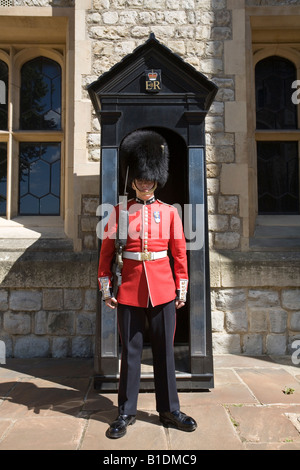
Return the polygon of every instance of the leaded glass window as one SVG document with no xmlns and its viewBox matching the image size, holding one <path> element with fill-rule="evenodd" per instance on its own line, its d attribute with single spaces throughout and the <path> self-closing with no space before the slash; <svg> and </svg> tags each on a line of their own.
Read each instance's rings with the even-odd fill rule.
<svg viewBox="0 0 300 470">
<path fill-rule="evenodd" d="M 256 94 L 256 125 L 257 129 L 297 129 L 297 108 L 293 103 L 291 99 L 292 91 L 291 85 L 296 78 L 296 68 L 292 62 L 283 58 L 275 56 L 271 56 L 257 63 L 255 70 Z"/>
<path fill-rule="evenodd" d="M 299 183 L 298 142 L 270 142 L 262 141 L 257 143 L 258 165 L 258 197 L 260 213 L 271 214 L 278 213 L 294 214 L 299 212 Z"/>
<path fill-rule="evenodd" d="M 60 143 L 20 143 L 20 168 L 19 191 L 19 213 L 22 215 L 59 215 L 60 211 L 60 168 L 61 164 L 60 159 Z"/>
<path fill-rule="evenodd" d="M 20 129 L 25 130 L 48 130 L 46 129 L 56 130 L 61 128 L 61 69 L 59 64 L 52 60 L 44 57 L 39 57 L 24 64 L 21 71 L 20 117 Z"/>
<path fill-rule="evenodd" d="M 61 144 L 57 142 L 21 142 L 19 146 L 19 215 L 60 215 L 60 181 L 61 159 Z M 59 130 L 61 126 L 61 69 L 59 64 L 52 60 L 45 57 L 39 57 L 24 64 L 21 70 L 20 120 L 20 128 L 24 130 L 39 131 Z"/>
<path fill-rule="evenodd" d="M 300 205 L 299 196 L 299 161 L 298 140 L 290 138 L 284 140 L 284 133 L 298 129 L 297 116 L 297 107 L 291 100 L 293 91 L 292 84 L 296 79 L 296 69 L 293 63 L 287 59 L 275 56 L 271 56 L 258 62 L 255 69 L 256 99 L 256 114 L 257 130 L 263 130 L 268 132 L 268 139 L 261 137 L 257 144 L 258 214 L 299 214 Z"/>
</svg>

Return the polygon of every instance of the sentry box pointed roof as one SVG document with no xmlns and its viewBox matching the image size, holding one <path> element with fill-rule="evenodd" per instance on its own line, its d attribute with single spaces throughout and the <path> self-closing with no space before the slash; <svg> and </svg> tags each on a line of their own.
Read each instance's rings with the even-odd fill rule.
<svg viewBox="0 0 300 470">
<path fill-rule="evenodd" d="M 114 95 L 120 95 L 124 97 L 131 98 L 134 102 L 140 96 L 151 95 L 151 99 L 155 100 L 172 95 L 174 97 L 179 95 L 187 97 L 198 104 L 197 108 L 207 112 L 218 90 L 217 86 L 200 72 L 186 62 L 164 45 L 158 41 L 153 33 L 151 33 L 149 39 L 143 44 L 139 46 L 130 54 L 126 56 L 118 63 L 92 83 L 87 88 L 94 107 L 96 112 L 101 110 L 101 98 Z M 147 78 L 150 85 L 155 85 L 155 77 L 160 80 L 156 89 L 152 90 L 147 86 Z M 147 73 L 151 74 L 146 77 Z M 155 76 L 158 72 L 159 76 Z"/>
</svg>

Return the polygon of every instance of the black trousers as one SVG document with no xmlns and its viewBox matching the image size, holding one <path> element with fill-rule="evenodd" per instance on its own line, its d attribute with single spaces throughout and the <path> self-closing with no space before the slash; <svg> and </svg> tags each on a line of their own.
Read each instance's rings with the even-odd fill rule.
<svg viewBox="0 0 300 470">
<path fill-rule="evenodd" d="M 120 375 L 118 398 L 119 414 L 135 415 L 137 411 L 137 405 L 140 382 L 141 364 L 146 317 L 148 318 L 150 339 L 152 348 L 155 390 L 156 398 L 156 408 L 158 412 L 171 411 L 179 410 L 179 402 L 176 384 L 175 365 L 173 344 L 176 321 L 175 301 L 154 307 L 142 308 L 118 304 L 118 323 L 122 346 L 121 368 Z"/>
</svg>

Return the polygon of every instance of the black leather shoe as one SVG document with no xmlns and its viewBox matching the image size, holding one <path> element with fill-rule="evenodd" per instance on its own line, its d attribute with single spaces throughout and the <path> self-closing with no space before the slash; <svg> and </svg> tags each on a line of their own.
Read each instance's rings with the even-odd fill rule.
<svg viewBox="0 0 300 470">
<path fill-rule="evenodd" d="M 112 423 L 106 433 L 107 437 L 112 438 L 114 439 L 123 437 L 126 433 L 128 424 L 129 425 L 134 424 L 136 420 L 134 415 L 119 415 L 117 419 Z"/>
<path fill-rule="evenodd" d="M 164 412 L 160 413 L 160 420 L 164 426 L 168 426 L 171 425 L 183 431 L 189 432 L 193 431 L 197 428 L 197 424 L 195 420 L 178 410 L 177 411 L 171 412 Z"/>
</svg>

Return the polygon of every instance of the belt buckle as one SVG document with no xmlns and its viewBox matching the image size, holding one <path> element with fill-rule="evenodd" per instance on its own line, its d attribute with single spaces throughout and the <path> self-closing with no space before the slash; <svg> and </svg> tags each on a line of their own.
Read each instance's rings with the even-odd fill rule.
<svg viewBox="0 0 300 470">
<path fill-rule="evenodd" d="M 141 255 L 141 260 L 144 261 L 150 261 L 152 259 L 151 256 L 152 253 L 150 252 L 142 252 Z"/>
</svg>

